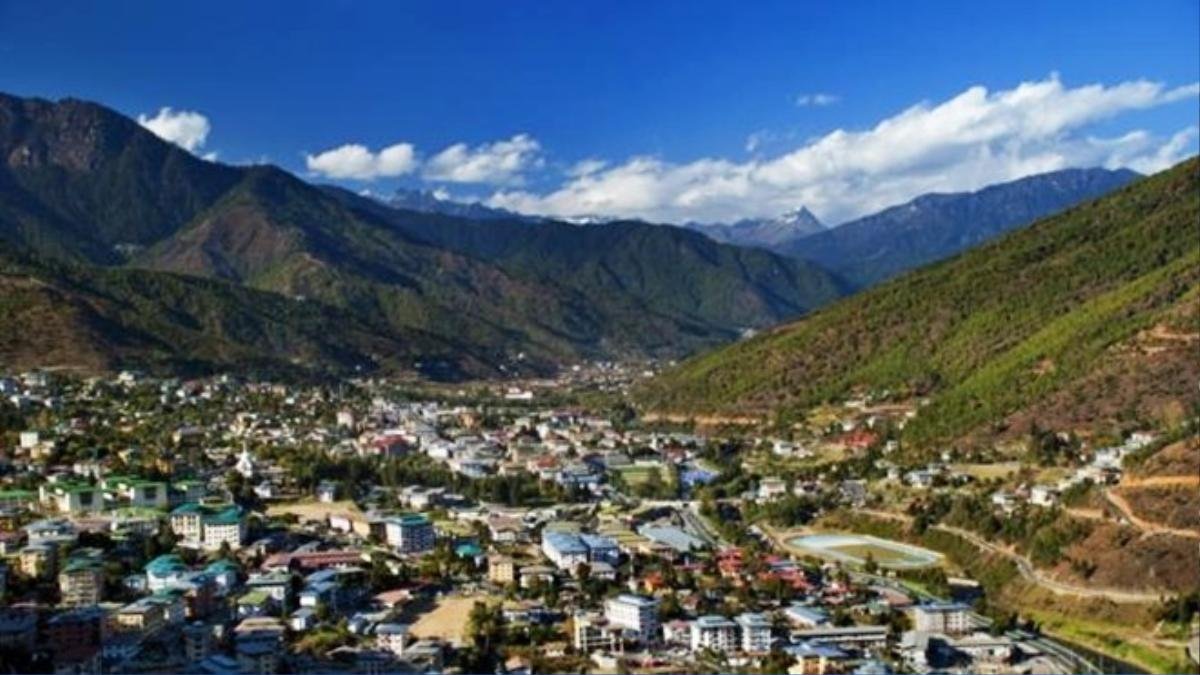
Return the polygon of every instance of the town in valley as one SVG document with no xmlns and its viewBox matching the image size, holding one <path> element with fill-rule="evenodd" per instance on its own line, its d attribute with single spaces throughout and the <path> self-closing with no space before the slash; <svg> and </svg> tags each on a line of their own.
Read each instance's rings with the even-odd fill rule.
<svg viewBox="0 0 1200 675">
<path fill-rule="evenodd" d="M 798 674 L 924 672 L 1068 672 L 1099 667 L 1103 656 L 1042 635 L 1036 618 L 1011 609 L 992 596 L 998 582 L 974 575 L 1020 575 L 1049 594 L 1086 595 L 1089 585 L 1053 581 L 1045 571 L 1067 556 L 1072 534 L 1052 543 L 1044 532 L 1030 544 L 955 516 L 962 508 L 1013 522 L 1047 523 L 1121 487 L 1127 463 L 1177 440 L 1138 430 L 1101 448 L 1046 432 L 1045 448 L 965 454 L 949 447 L 936 461 L 909 461 L 896 432 L 921 412 L 919 403 L 876 400 L 872 393 L 815 411 L 805 423 L 770 434 L 727 426 L 706 434 L 641 420 L 620 396 L 654 366 L 604 363 L 575 369 L 559 379 L 439 386 L 365 378 L 321 384 L 287 384 L 224 375 L 187 380 L 129 372 L 103 378 L 30 371 L 0 378 L 3 455 L 0 645 L 21 669 L 63 672 L 789 672 Z M 1116 507 L 1095 517 L 1139 528 L 1136 516 Z M 920 541 L 951 542 L 941 552 Z"/>
</svg>

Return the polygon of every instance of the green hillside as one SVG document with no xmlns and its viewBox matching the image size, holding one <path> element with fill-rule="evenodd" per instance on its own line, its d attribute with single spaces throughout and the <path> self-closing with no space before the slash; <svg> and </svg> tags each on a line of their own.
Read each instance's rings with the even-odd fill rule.
<svg viewBox="0 0 1200 675">
<path fill-rule="evenodd" d="M 434 359 L 461 352 L 470 360 L 542 373 L 585 358 L 674 357 L 732 340 L 748 327 L 763 327 L 801 314 L 842 294 L 842 286 L 816 264 L 710 242 L 703 235 L 634 222 L 584 228 L 562 223 L 497 223 L 412 212 L 318 188 L 272 166 L 234 167 L 207 162 L 161 140 L 135 122 L 99 105 L 73 100 L 54 102 L 0 95 L 0 242 L 45 261 L 72 262 L 74 271 L 112 279 L 82 265 L 173 273 L 279 294 L 280 303 L 303 298 L 340 311 L 401 345 L 398 355 L 426 355 Z"/>
<path fill-rule="evenodd" d="M 213 372 L 234 367 L 266 374 L 309 375 L 381 368 L 397 371 L 421 371 L 453 364 L 454 369 L 482 374 L 490 371 L 465 345 L 453 344 L 418 331 L 400 332 L 385 324 L 368 322 L 339 308 L 317 302 L 296 300 L 223 282 L 143 270 L 105 268 L 44 260 L 13 252 L 0 243 L 0 311 L 7 330 L 0 332 L 0 362 L 12 368 L 63 367 L 92 372 L 122 368 L 185 373 Z"/>
<path fill-rule="evenodd" d="M 660 412 L 761 415 L 766 421 L 786 422 L 811 405 L 844 397 L 856 390 L 890 391 L 894 397 L 929 396 L 929 402 L 903 432 L 910 441 L 926 444 L 962 436 L 1085 383 L 1098 389 L 1078 393 L 1096 397 L 1123 383 L 1088 378 L 1108 366 L 1142 331 L 1157 326 L 1195 332 L 1195 313 L 1188 310 L 1200 300 L 1200 160 L 1194 159 L 1102 198 L 1041 221 L 984 246 L 844 300 L 795 323 L 690 360 L 649 384 L 640 395 L 643 406 Z M 1195 396 L 1190 390 L 1175 392 L 1180 396 Z"/>
</svg>

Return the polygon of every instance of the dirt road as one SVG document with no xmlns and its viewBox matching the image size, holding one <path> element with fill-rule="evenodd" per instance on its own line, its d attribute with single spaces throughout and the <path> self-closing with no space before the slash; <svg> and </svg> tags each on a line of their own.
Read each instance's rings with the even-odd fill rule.
<svg viewBox="0 0 1200 675">
<path fill-rule="evenodd" d="M 984 539 L 978 534 L 959 528 L 937 523 L 933 528 L 956 535 L 966 540 L 978 548 L 1003 556 L 1013 561 L 1022 577 L 1056 594 L 1087 598 L 1107 599 L 1120 604 L 1135 604 L 1154 603 L 1160 600 L 1162 593 L 1100 588 L 1088 586 L 1079 586 L 1055 580 L 1036 568 L 1028 558 L 1007 547 L 1002 547 Z M 911 516 L 891 512 L 868 510 L 862 510 L 868 515 L 906 522 L 911 522 Z"/>
</svg>

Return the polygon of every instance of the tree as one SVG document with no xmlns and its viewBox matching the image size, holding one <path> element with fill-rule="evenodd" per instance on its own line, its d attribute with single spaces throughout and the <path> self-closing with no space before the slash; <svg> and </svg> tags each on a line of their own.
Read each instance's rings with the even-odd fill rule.
<svg viewBox="0 0 1200 675">
<path fill-rule="evenodd" d="M 469 672 L 493 672 L 499 660 L 499 651 L 504 635 L 504 619 L 500 606 L 478 601 L 473 606 L 468 617 L 467 634 L 473 650 L 465 666 Z"/>
<path fill-rule="evenodd" d="M 795 664 L 795 659 L 789 654 L 776 647 L 763 659 L 758 671 L 764 675 L 777 675 L 781 673 L 787 673 L 791 667 Z"/>
</svg>

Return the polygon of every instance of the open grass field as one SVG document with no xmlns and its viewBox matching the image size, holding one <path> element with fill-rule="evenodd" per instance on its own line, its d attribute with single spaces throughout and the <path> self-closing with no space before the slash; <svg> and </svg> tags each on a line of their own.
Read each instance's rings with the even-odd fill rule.
<svg viewBox="0 0 1200 675">
<path fill-rule="evenodd" d="M 652 466 L 630 465 L 616 470 L 628 486 L 635 487 L 644 483 L 648 480 L 650 475 L 657 470 L 662 480 L 669 483 L 672 479 L 672 475 L 666 466 Z"/>
<path fill-rule="evenodd" d="M 307 501 L 272 504 L 267 509 L 267 516 L 284 515 L 295 515 L 302 521 L 325 521 L 330 514 L 346 514 L 359 517 L 363 515 L 358 506 L 352 501 L 346 500 L 327 503 L 311 500 Z"/>
<path fill-rule="evenodd" d="M 843 546 L 832 546 L 828 549 L 865 562 L 870 557 L 884 567 L 894 564 L 902 564 L 910 561 L 913 557 L 906 553 L 891 548 L 867 544 L 852 544 Z"/>
</svg>

